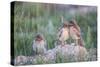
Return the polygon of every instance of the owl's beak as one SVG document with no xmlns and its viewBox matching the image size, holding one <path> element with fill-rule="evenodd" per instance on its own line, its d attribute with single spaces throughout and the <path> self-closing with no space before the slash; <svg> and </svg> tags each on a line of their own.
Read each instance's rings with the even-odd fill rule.
<svg viewBox="0 0 100 67">
<path fill-rule="evenodd" d="M 36 41 L 41 41 L 43 39 L 41 38 L 36 38 Z"/>
</svg>

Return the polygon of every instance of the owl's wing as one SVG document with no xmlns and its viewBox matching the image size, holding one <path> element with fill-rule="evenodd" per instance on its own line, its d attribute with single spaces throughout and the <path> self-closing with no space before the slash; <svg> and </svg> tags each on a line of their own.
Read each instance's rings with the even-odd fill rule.
<svg viewBox="0 0 100 67">
<path fill-rule="evenodd" d="M 74 29 L 77 36 L 80 36 L 81 32 L 80 28 L 76 21 L 77 20 L 73 20 L 74 24 Z"/>
<path fill-rule="evenodd" d="M 33 43 L 32 48 L 33 46 L 33 51 L 36 51 L 36 43 L 34 39 Z"/>
<path fill-rule="evenodd" d="M 80 32 L 80 28 L 76 21 L 74 20 L 73 19 L 74 23 L 74 27 L 78 30 L 76 31 Z"/>
<path fill-rule="evenodd" d="M 58 32 L 58 38 L 62 37 L 61 36 L 63 31 L 61 27 L 60 30 Z"/>
<path fill-rule="evenodd" d="M 46 40 L 44 40 L 44 45 L 47 50 L 48 48 L 48 46 Z"/>
<path fill-rule="evenodd" d="M 37 46 L 36 48 L 36 43 L 34 39 L 32 46 L 33 49 L 32 54 L 32 55 L 36 55 L 36 50 Z"/>
<path fill-rule="evenodd" d="M 73 33 L 79 37 L 80 37 L 80 31 L 79 31 L 74 27 L 70 28 L 72 29 Z"/>
</svg>

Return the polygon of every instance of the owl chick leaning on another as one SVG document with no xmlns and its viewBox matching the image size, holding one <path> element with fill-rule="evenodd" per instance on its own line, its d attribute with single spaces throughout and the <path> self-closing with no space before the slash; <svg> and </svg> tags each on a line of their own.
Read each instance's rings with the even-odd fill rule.
<svg viewBox="0 0 100 67">
<path fill-rule="evenodd" d="M 71 33 L 69 33 L 71 37 L 75 42 L 75 45 L 78 45 L 83 46 L 84 44 L 81 34 L 80 28 L 75 20 L 74 19 L 70 21 L 69 22 L 69 32 Z"/>
</svg>

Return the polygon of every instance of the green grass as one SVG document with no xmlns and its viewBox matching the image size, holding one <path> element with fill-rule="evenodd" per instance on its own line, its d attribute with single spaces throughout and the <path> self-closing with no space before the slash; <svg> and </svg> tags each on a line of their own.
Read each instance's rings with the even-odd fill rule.
<svg viewBox="0 0 100 67">
<path fill-rule="evenodd" d="M 15 57 L 19 55 L 23 55 L 28 56 L 32 55 L 32 43 L 36 34 L 39 33 L 43 34 L 46 40 L 48 45 L 48 49 L 54 48 L 54 43 L 57 38 L 56 36 L 58 28 L 60 27 L 61 23 L 60 16 L 63 15 L 65 19 L 65 20 L 69 20 L 72 19 L 73 16 L 66 12 L 56 10 L 55 8 L 49 5 L 48 4 L 48 8 L 46 7 L 44 6 L 46 5 L 40 4 L 35 4 L 29 3 L 31 4 L 25 3 L 16 2 L 15 4 L 14 19 L 14 47 Z M 92 49 L 97 48 L 97 13 L 95 12 L 90 12 L 88 13 L 83 15 L 77 14 L 75 14 L 75 18 L 79 25 L 81 29 L 83 40 L 84 38 L 85 44 L 85 46 L 87 49 L 94 48 Z M 56 60 L 57 63 L 62 62 L 63 62 L 61 58 Z M 41 63 L 40 61 L 39 63 Z"/>
</svg>

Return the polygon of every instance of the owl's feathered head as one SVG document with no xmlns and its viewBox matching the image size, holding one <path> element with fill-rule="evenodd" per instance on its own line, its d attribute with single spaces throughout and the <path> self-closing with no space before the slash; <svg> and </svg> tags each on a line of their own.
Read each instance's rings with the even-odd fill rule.
<svg viewBox="0 0 100 67">
<path fill-rule="evenodd" d="M 73 21 L 71 21 L 73 20 L 69 21 L 69 26 L 74 26 L 75 25 Z"/>
<path fill-rule="evenodd" d="M 68 22 L 67 21 L 63 23 L 63 27 L 68 27 Z"/>
<path fill-rule="evenodd" d="M 77 25 L 76 21 L 74 20 L 70 20 L 69 22 L 69 26 L 72 26 Z"/>
<path fill-rule="evenodd" d="M 43 40 L 43 36 L 41 34 L 37 34 L 35 38 L 36 41 L 40 41 Z"/>
</svg>

